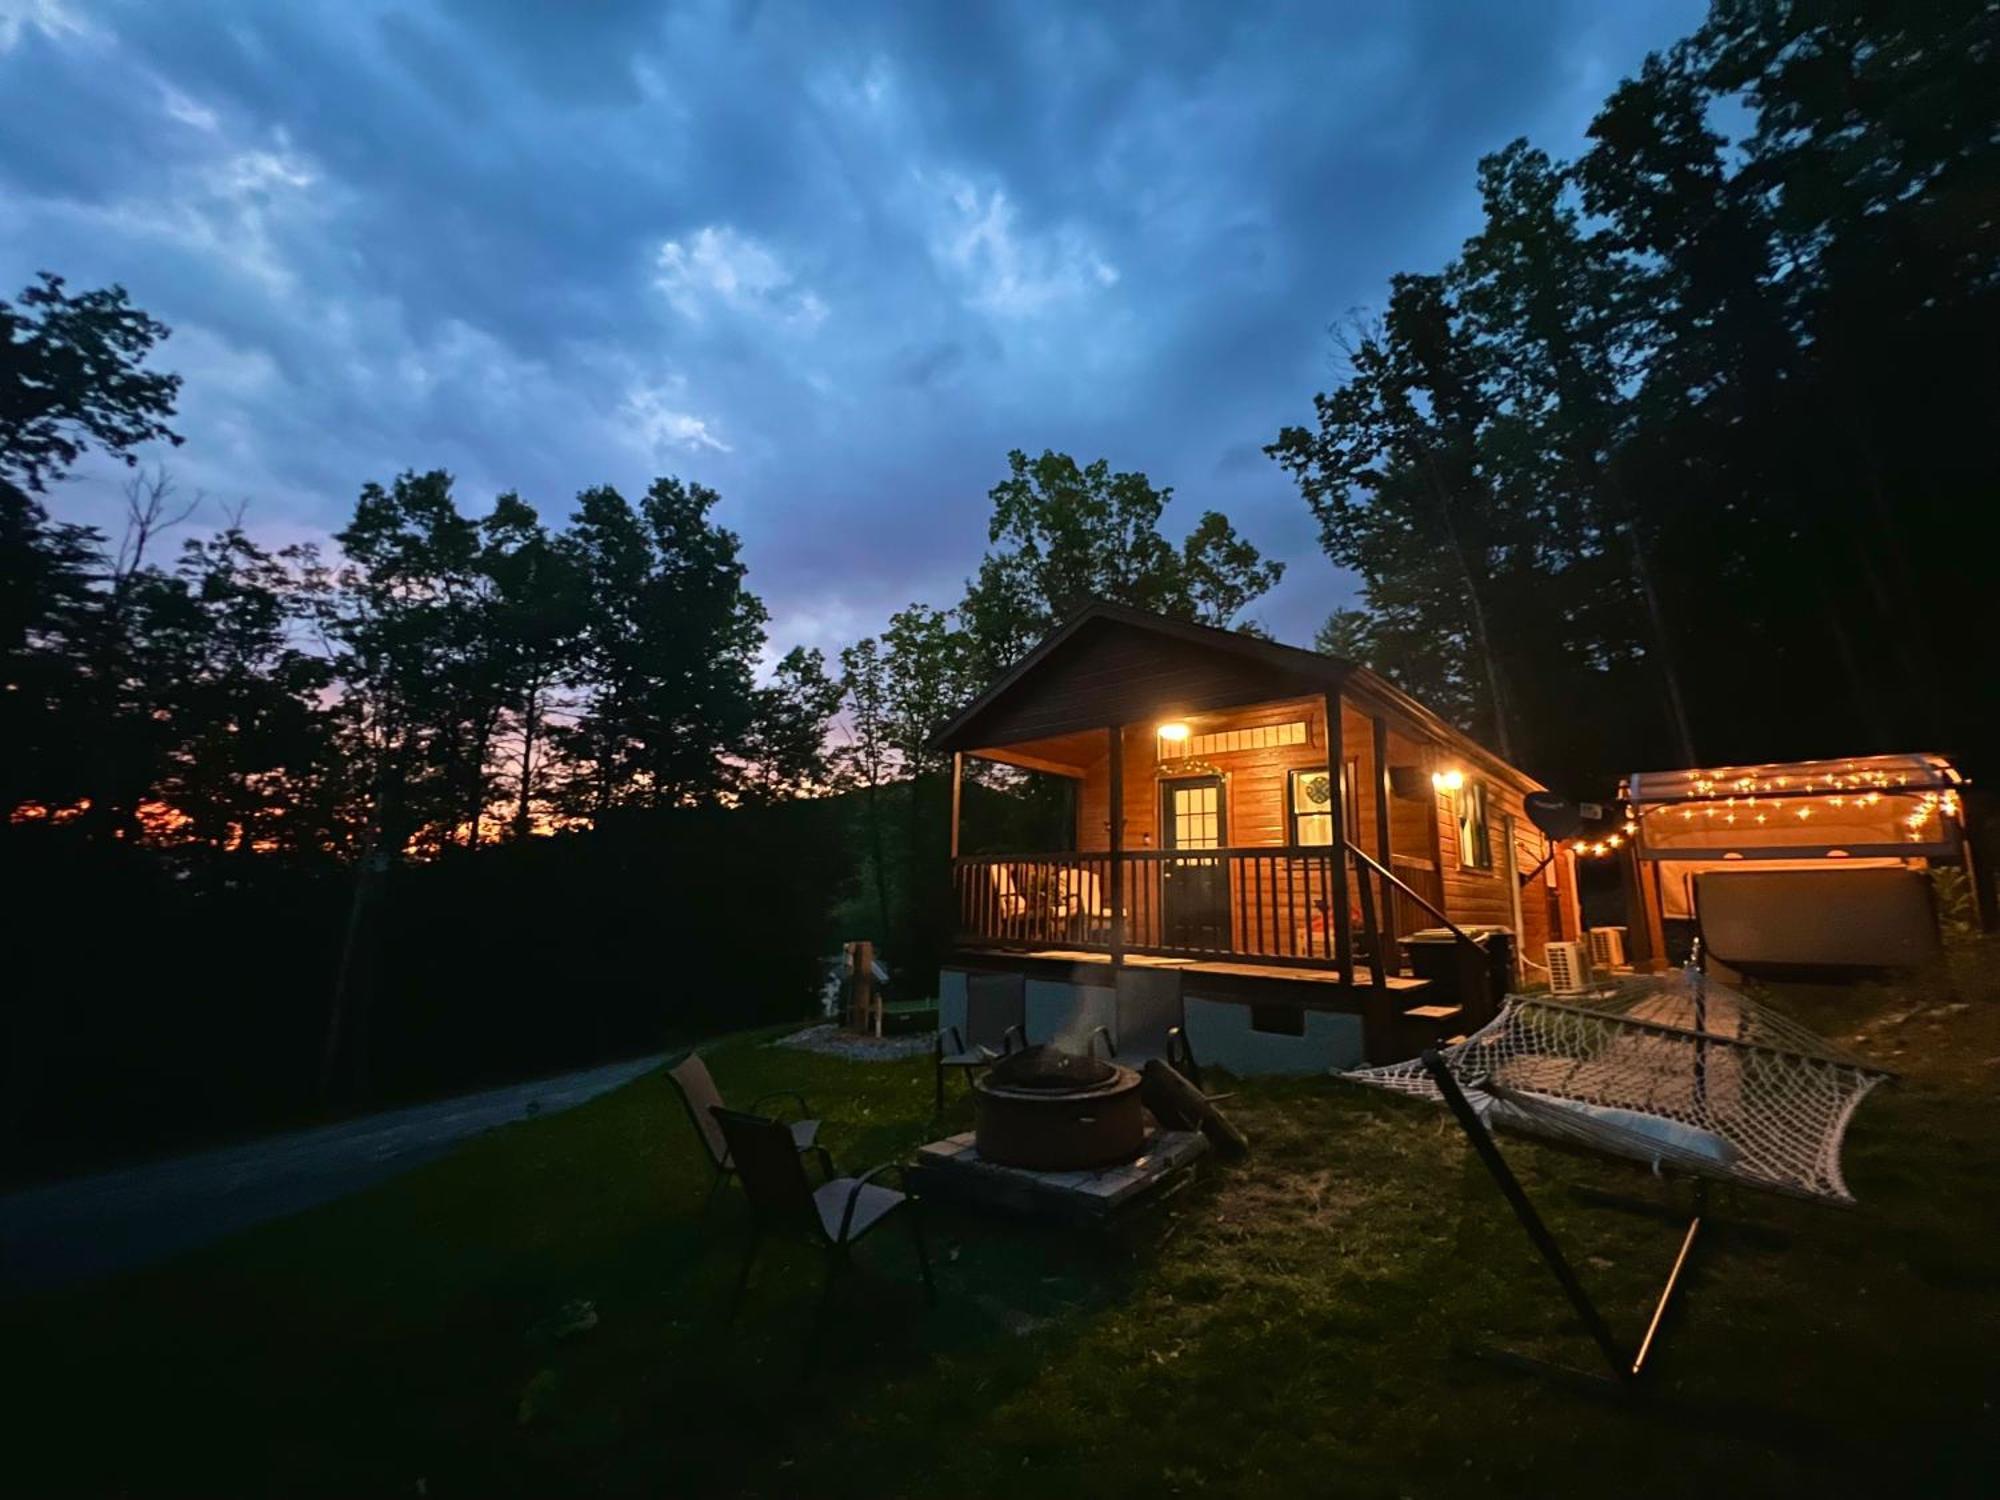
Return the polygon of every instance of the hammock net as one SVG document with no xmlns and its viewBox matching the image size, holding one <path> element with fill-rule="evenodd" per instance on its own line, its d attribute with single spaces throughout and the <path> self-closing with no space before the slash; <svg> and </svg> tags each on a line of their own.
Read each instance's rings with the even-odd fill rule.
<svg viewBox="0 0 2000 1500">
<path fill-rule="evenodd" d="M 1802 1197 L 1852 1204 L 1839 1162 L 1843 1135 L 1856 1106 L 1888 1074 L 1839 1050 L 1805 1028 L 1732 990 L 1690 972 L 1671 982 L 1633 989 L 1589 1007 L 1537 999 L 1511 999 L 1490 1024 L 1438 1054 L 1486 1123 L 1691 1173 Z M 1443 1097 L 1421 1059 L 1342 1074 L 1354 1081 L 1435 1101 Z"/>
</svg>

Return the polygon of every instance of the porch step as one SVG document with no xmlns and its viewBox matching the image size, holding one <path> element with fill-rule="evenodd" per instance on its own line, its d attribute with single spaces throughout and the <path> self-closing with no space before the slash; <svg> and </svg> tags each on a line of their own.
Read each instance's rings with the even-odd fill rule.
<svg viewBox="0 0 2000 1500">
<path fill-rule="evenodd" d="M 1431 1004 L 1408 1007 L 1403 1012 L 1403 1016 L 1437 1024 L 1463 1014 L 1463 1006 L 1456 1004 Z"/>
<path fill-rule="evenodd" d="M 1399 1055 L 1413 1055 L 1425 1048 L 1444 1045 L 1447 1033 L 1460 1031 L 1463 1026 L 1464 1007 L 1457 1004 L 1433 1003 L 1408 1007 L 1401 1012 L 1396 1022 L 1396 1042 Z"/>
</svg>

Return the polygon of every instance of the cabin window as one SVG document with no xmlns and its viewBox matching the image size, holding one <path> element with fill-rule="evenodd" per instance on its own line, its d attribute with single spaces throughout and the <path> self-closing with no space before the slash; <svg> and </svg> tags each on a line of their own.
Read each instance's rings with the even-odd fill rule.
<svg viewBox="0 0 2000 1500">
<path fill-rule="evenodd" d="M 1288 807 L 1289 815 L 1289 843 L 1296 847 L 1330 845 L 1333 841 L 1332 818 L 1332 799 L 1329 774 L 1325 769 L 1302 768 L 1289 771 Z"/>
<path fill-rule="evenodd" d="M 1299 720 L 1248 728 L 1199 733 L 1174 741 L 1161 736 L 1157 741 L 1158 757 L 1162 762 L 1307 744 L 1308 734 L 1306 721 Z"/>
<path fill-rule="evenodd" d="M 1288 842 L 1295 847 L 1329 846 L 1333 841 L 1331 798 L 1326 771 L 1315 768 L 1300 768 L 1289 771 L 1287 800 Z M 1342 801 L 1348 835 L 1351 839 L 1359 825 L 1357 790 L 1359 781 L 1359 759 L 1349 759 L 1343 776 Z"/>
<path fill-rule="evenodd" d="M 1488 788 L 1485 782 L 1467 777 L 1453 795 L 1458 833 L 1460 864 L 1466 868 L 1488 870 L 1494 866 L 1488 819 Z"/>
</svg>

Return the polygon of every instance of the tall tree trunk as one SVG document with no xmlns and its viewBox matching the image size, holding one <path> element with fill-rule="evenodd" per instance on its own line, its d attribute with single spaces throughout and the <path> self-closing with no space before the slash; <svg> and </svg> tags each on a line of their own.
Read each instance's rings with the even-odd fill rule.
<svg viewBox="0 0 2000 1500">
<path fill-rule="evenodd" d="M 1475 646 L 1480 656 L 1492 702 L 1498 754 L 1505 760 L 1512 761 L 1514 754 L 1510 725 L 1511 711 L 1502 671 L 1493 646 L 1486 609 L 1479 580 L 1460 534 L 1444 487 L 1436 472 L 1434 463 L 1427 454 L 1424 459 L 1424 468 L 1448 543 L 1458 567 L 1471 611 Z"/>
<path fill-rule="evenodd" d="M 1635 580 L 1638 585 L 1654 641 L 1655 664 L 1660 673 L 1670 719 L 1684 766 L 1693 768 L 1700 766 L 1674 654 L 1669 641 L 1664 613 L 1654 582 L 1645 547 L 1635 522 L 1628 520 L 1621 527 L 1627 537 Z"/>
<path fill-rule="evenodd" d="M 890 905 L 887 881 L 886 853 L 881 824 L 878 778 L 877 773 L 871 773 L 868 789 L 867 806 L 880 926 L 885 944 L 891 941 L 893 936 L 890 927 Z"/>
<path fill-rule="evenodd" d="M 1649 655 L 1660 676 L 1669 721 L 1683 766 L 1691 768 L 1699 767 L 1690 720 L 1662 603 L 1659 597 L 1637 516 L 1617 471 L 1618 456 L 1614 452 L 1610 463 L 1596 468 L 1610 502 L 1609 530 L 1624 533 L 1630 557 L 1632 581 L 1638 592 L 1652 642 Z"/>
<path fill-rule="evenodd" d="M 513 835 L 516 840 L 527 838 L 530 830 L 530 811 L 533 783 L 533 757 L 540 717 L 540 683 L 535 681 L 528 688 L 522 711 L 522 746 L 520 760 L 518 796 L 513 822 Z"/>
<path fill-rule="evenodd" d="M 321 1102 L 333 1103 L 340 1094 L 343 1072 L 351 1099 L 366 1099 L 369 1084 L 368 1033 L 376 985 L 383 910 L 389 876 L 404 836 L 399 772 L 394 769 L 386 753 L 375 787 L 376 816 L 374 833 L 357 866 L 355 884 L 323 1046 L 320 1079 Z"/>
</svg>

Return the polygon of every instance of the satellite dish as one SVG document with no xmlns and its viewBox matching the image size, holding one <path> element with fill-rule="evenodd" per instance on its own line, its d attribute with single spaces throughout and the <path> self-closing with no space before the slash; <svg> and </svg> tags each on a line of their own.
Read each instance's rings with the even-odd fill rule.
<svg viewBox="0 0 2000 1500">
<path fill-rule="evenodd" d="M 1581 809 L 1569 800 L 1551 792 L 1534 792 L 1526 795 L 1523 800 L 1524 809 L 1529 819 L 1545 836 L 1558 841 L 1574 837 L 1581 831 L 1584 819 Z"/>
</svg>

